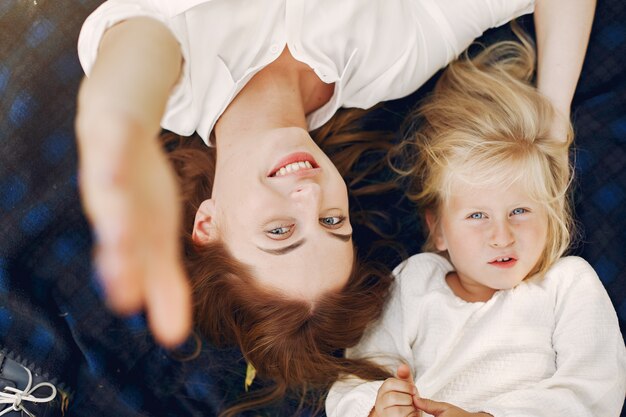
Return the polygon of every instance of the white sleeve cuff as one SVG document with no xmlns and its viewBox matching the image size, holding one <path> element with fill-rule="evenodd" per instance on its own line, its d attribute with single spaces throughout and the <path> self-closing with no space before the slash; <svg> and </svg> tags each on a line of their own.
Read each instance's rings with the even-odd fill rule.
<svg viewBox="0 0 626 417">
<path fill-rule="evenodd" d="M 326 412 L 328 417 L 368 417 L 371 411 L 374 407 L 378 391 L 384 381 L 372 381 L 359 384 L 353 381 L 343 381 L 335 383 L 328 394 L 326 401 Z"/>
</svg>

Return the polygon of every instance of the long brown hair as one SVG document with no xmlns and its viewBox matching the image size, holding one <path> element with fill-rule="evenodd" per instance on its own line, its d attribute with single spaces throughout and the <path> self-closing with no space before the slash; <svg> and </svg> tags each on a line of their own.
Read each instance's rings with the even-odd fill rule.
<svg viewBox="0 0 626 417">
<path fill-rule="evenodd" d="M 279 401 L 289 394 L 296 394 L 300 399 L 300 406 L 310 406 L 319 411 L 323 406 L 324 395 L 332 382 L 343 375 L 352 374 L 365 379 L 380 379 L 389 376 L 385 370 L 362 359 L 348 359 L 341 356 L 342 351 L 358 342 L 368 324 L 380 316 L 392 280 L 390 271 L 380 264 L 355 260 L 348 282 L 341 291 L 326 294 L 314 303 L 290 299 L 275 292 L 266 290 L 257 285 L 248 267 L 234 259 L 222 243 L 216 242 L 200 246 L 192 241 L 191 232 L 196 211 L 203 200 L 210 197 L 215 170 L 216 150 L 205 146 L 198 138 L 185 138 L 166 133 L 162 138 L 169 150 L 169 155 L 179 177 L 183 204 L 183 223 L 181 233 L 184 243 L 186 265 L 193 291 L 195 322 L 198 331 L 217 346 L 238 346 L 247 361 L 255 367 L 259 377 L 271 381 L 265 388 L 253 391 L 222 412 L 222 416 L 230 416 Z M 352 169 L 363 154 L 388 151 L 392 144 L 387 134 L 382 132 L 364 132 L 359 126 L 363 110 L 339 111 L 331 121 L 313 134 L 316 141 L 329 155 L 351 187 L 364 178 L 363 169 Z M 355 194 L 369 194 L 394 187 L 390 182 L 358 189 Z M 384 158 L 377 164 L 369 164 L 367 172 L 384 168 Z"/>
</svg>

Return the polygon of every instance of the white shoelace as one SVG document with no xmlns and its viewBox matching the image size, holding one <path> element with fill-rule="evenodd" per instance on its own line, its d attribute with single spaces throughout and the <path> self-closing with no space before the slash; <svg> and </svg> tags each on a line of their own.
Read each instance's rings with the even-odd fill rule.
<svg viewBox="0 0 626 417">
<path fill-rule="evenodd" d="M 11 387 L 5 387 L 3 392 L 0 392 L 0 404 L 12 404 L 10 407 L 0 412 L 0 416 L 8 413 L 12 411 L 22 411 L 31 417 L 36 417 L 24 407 L 24 402 L 41 403 L 52 401 L 56 397 L 57 391 L 55 386 L 48 382 L 42 382 L 31 388 L 32 382 L 32 375 L 29 369 L 23 367 L 26 371 L 28 373 L 29 379 L 27 386 L 22 390 Z M 48 386 L 53 392 L 47 397 L 36 397 L 33 393 L 43 386 Z"/>
</svg>

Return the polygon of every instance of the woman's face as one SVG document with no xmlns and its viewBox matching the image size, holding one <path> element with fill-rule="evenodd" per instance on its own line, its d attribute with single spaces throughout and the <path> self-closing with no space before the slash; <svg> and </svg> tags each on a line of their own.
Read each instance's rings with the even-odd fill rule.
<svg viewBox="0 0 626 417">
<path fill-rule="evenodd" d="M 354 257 L 346 184 L 334 165 L 303 129 L 290 127 L 272 130 L 249 141 L 240 141 L 232 146 L 228 143 L 220 144 L 217 155 L 217 165 L 212 197 L 211 222 L 214 227 L 214 235 L 220 238 L 237 260 L 251 267 L 253 274 L 262 286 L 279 291 L 291 297 L 313 301 L 326 291 L 340 289 L 347 281 Z"/>
</svg>

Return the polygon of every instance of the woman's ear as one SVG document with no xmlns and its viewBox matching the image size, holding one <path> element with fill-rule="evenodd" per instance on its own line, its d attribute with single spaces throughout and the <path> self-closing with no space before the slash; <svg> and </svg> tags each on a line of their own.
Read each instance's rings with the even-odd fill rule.
<svg viewBox="0 0 626 417">
<path fill-rule="evenodd" d="M 196 213 L 192 234 L 192 238 L 195 243 L 201 245 L 209 243 L 217 239 L 217 230 L 215 220 L 214 218 L 216 210 L 214 201 L 211 199 L 207 199 L 202 202 Z"/>
<path fill-rule="evenodd" d="M 432 210 L 426 210 L 425 215 L 426 222 L 429 230 L 430 235 L 432 238 L 436 248 L 439 251 L 443 251 L 447 250 L 447 246 L 442 232 L 441 227 L 439 220 L 436 215 Z"/>
</svg>

